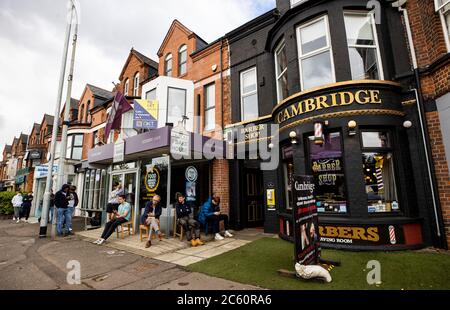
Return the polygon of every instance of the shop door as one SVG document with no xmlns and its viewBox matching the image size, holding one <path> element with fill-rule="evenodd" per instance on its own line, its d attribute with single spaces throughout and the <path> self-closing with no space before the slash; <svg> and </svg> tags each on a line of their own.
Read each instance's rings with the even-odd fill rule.
<svg viewBox="0 0 450 310">
<path fill-rule="evenodd" d="M 244 190 L 244 203 L 243 214 L 242 218 L 248 220 L 244 227 L 260 227 L 264 225 L 264 206 L 262 181 L 263 177 L 260 170 L 252 169 L 246 169 L 244 175 L 244 181 L 245 185 Z"/>
<path fill-rule="evenodd" d="M 126 201 L 130 204 L 133 211 L 134 217 L 134 221 L 139 218 L 140 214 L 136 212 L 137 208 L 139 204 L 137 201 L 138 198 L 136 193 L 137 183 L 137 171 L 131 172 L 116 172 L 112 174 L 110 188 L 108 194 L 108 200 L 110 199 L 109 194 L 112 190 L 113 184 L 118 183 L 123 187 L 123 193 L 126 197 Z"/>
</svg>

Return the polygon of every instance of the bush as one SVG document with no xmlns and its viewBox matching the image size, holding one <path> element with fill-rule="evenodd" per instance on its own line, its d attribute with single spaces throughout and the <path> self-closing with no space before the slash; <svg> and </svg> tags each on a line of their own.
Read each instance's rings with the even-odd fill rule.
<svg viewBox="0 0 450 310">
<path fill-rule="evenodd" d="M 14 192 L 0 192 L 0 215 L 9 215 L 14 213 L 13 207 L 11 201 L 12 199 L 16 193 Z"/>
</svg>

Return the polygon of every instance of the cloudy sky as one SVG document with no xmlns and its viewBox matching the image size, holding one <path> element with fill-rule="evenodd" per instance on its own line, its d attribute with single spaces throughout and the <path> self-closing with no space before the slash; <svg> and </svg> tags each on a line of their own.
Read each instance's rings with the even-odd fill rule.
<svg viewBox="0 0 450 310">
<path fill-rule="evenodd" d="M 156 53 L 172 21 L 177 19 L 208 42 L 212 41 L 253 18 L 275 7 L 275 0 L 126 0 L 78 0 L 81 14 L 72 97 L 79 99 L 86 82 L 108 89 L 112 88 L 112 80 L 116 82 L 131 47 L 157 61 Z M 34 122 L 40 123 L 44 113 L 54 115 L 67 14 L 67 0 L 0 0 L 0 153 L 5 144 L 11 144 L 14 136 L 18 136 L 21 132 L 29 134 Z"/>
</svg>

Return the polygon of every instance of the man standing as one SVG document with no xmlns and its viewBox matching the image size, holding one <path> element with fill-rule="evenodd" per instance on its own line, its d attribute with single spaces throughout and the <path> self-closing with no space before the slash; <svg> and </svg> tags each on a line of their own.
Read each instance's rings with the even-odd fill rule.
<svg viewBox="0 0 450 310">
<path fill-rule="evenodd" d="M 18 223 L 20 222 L 20 214 L 22 206 L 23 200 L 23 198 L 21 192 L 17 192 L 17 193 L 13 198 L 11 202 L 13 206 L 14 210 L 14 211 L 13 221 L 17 221 L 15 222 Z"/>
<path fill-rule="evenodd" d="M 24 195 L 23 198 L 22 208 L 20 218 L 22 219 L 24 218 L 23 222 L 27 222 L 28 220 L 31 208 L 31 206 L 33 198 L 33 192 L 31 192 L 29 193 Z"/>
<path fill-rule="evenodd" d="M 106 223 L 104 230 L 100 238 L 95 241 L 94 244 L 102 245 L 111 235 L 120 224 L 130 221 L 131 217 L 131 208 L 130 204 L 126 200 L 126 195 L 120 195 L 118 201 L 119 199 L 119 204 L 117 212 L 114 209 L 114 214 L 115 218 L 110 221 Z"/>
<path fill-rule="evenodd" d="M 69 234 L 73 234 L 72 231 L 72 220 L 75 210 L 75 209 L 78 205 L 79 202 L 77 193 L 76 192 L 76 186 L 70 186 L 69 195 L 69 200 L 70 198 L 68 205 L 70 219 L 69 223 L 66 223 L 67 229 L 68 227 L 68 232 Z"/>
<path fill-rule="evenodd" d="M 62 189 L 55 194 L 55 199 L 54 203 L 57 209 L 57 234 L 60 236 L 65 236 L 68 229 L 71 225 L 71 218 L 70 214 L 71 210 L 68 207 L 70 198 L 69 193 L 70 186 L 66 184 L 62 185 Z M 65 222 L 65 228 L 63 231 L 63 225 Z"/>
</svg>

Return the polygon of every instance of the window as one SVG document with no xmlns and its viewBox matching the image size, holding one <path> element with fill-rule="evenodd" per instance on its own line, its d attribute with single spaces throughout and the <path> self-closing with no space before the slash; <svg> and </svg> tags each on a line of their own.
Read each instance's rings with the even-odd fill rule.
<svg viewBox="0 0 450 310">
<path fill-rule="evenodd" d="M 343 156 L 340 132 L 324 133 L 324 144 L 316 144 L 313 136 L 309 136 L 309 159 L 311 172 L 314 178 L 316 193 L 316 202 L 318 213 L 347 213 L 347 207 Z"/>
<path fill-rule="evenodd" d="M 292 187 L 294 172 L 293 153 L 293 149 L 291 145 L 287 147 L 283 147 L 282 150 L 283 170 L 283 174 L 285 193 L 286 207 L 288 210 L 292 210 L 292 204 L 293 200 L 292 193 Z"/>
<path fill-rule="evenodd" d="M 241 120 L 244 121 L 255 119 L 258 117 L 258 107 L 257 84 L 257 75 L 256 66 L 250 69 L 241 73 L 240 78 L 241 90 Z"/>
<path fill-rule="evenodd" d="M 99 138 L 98 136 L 99 132 L 98 131 L 94 131 L 93 134 L 93 147 L 96 147 L 97 146 L 99 142 Z"/>
<path fill-rule="evenodd" d="M 389 212 L 394 212 L 399 211 L 399 205 L 397 195 L 396 185 L 394 171 L 394 164 L 389 133 L 385 131 L 363 131 L 361 134 L 363 150 L 362 156 L 365 187 L 367 196 L 368 208 L 368 213 Z"/>
<path fill-rule="evenodd" d="M 297 36 L 300 74 L 302 90 L 308 89 L 322 85 L 335 82 L 334 68 L 332 54 L 327 16 L 323 16 L 297 28 Z"/>
<path fill-rule="evenodd" d="M 137 97 L 139 92 L 139 73 L 136 73 L 134 77 L 133 94 L 134 97 Z"/>
<path fill-rule="evenodd" d="M 186 90 L 184 89 L 173 88 L 169 87 L 168 90 L 168 97 L 167 120 L 168 123 L 173 123 L 175 127 L 178 123 L 178 122 L 182 121 L 184 114 L 185 116 L 186 100 Z"/>
<path fill-rule="evenodd" d="M 169 77 L 173 76 L 172 75 L 172 54 L 168 54 L 165 59 L 165 75 Z"/>
<path fill-rule="evenodd" d="M 83 123 L 84 111 L 84 105 L 82 105 L 80 106 L 79 121 L 81 123 Z"/>
<path fill-rule="evenodd" d="M 347 13 L 344 14 L 345 24 L 350 61 L 352 77 L 353 80 L 373 79 L 383 79 L 383 75 L 381 63 L 381 59 L 377 42 L 376 28 L 373 15 L 369 13 Z"/>
<path fill-rule="evenodd" d="M 450 52 L 450 0 L 435 0 L 435 3 L 436 11 L 439 12 L 440 17 L 442 25 L 448 52 Z"/>
<path fill-rule="evenodd" d="M 213 130 L 215 127 L 215 84 L 212 84 L 205 87 L 205 130 Z"/>
<path fill-rule="evenodd" d="M 275 51 L 275 58 L 277 89 L 277 95 L 278 101 L 282 101 L 284 99 L 288 97 L 288 92 L 287 69 L 287 61 L 285 43 L 283 40 Z"/>
<path fill-rule="evenodd" d="M 151 90 L 146 93 L 146 100 L 148 100 L 152 101 L 157 99 L 156 96 L 156 88 L 155 88 Z"/>
<path fill-rule="evenodd" d="M 128 96 L 129 90 L 129 80 L 128 78 L 125 82 L 124 87 L 124 95 L 127 96 Z"/>
<path fill-rule="evenodd" d="M 178 60 L 179 64 L 178 69 L 178 75 L 181 76 L 187 73 L 187 47 L 186 45 L 182 45 L 179 50 L 178 53 Z"/>
<path fill-rule="evenodd" d="M 83 138 L 83 134 L 78 134 L 76 135 L 70 135 L 68 136 L 66 153 L 66 158 L 71 159 L 77 160 L 81 160 L 82 158 Z"/>
</svg>

